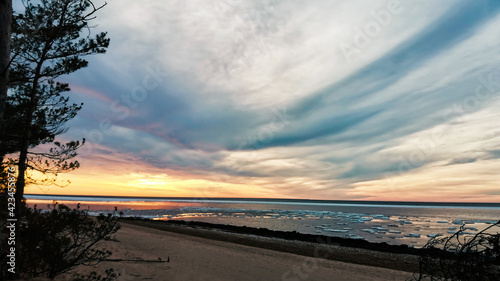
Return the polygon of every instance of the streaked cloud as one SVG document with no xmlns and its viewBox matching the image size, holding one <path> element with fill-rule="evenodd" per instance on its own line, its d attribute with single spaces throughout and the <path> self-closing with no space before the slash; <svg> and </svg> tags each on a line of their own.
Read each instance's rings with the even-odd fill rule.
<svg viewBox="0 0 500 281">
<path fill-rule="evenodd" d="M 82 168 L 74 174 L 73 186 L 63 190 L 70 193 L 82 193 L 89 180 L 76 182 L 86 175 L 95 179 L 93 184 L 103 188 L 94 191 L 102 194 L 127 193 L 144 196 L 287 197 L 343 199 L 498 201 L 498 178 L 490 172 L 498 168 L 500 134 L 495 126 L 500 93 L 500 38 L 497 31 L 500 21 L 500 4 L 495 1 L 400 1 L 159 1 L 121 1 L 110 1 L 99 17 L 99 29 L 108 31 L 112 41 L 107 55 L 92 57 L 89 68 L 67 78 L 73 88 L 75 101 L 84 101 L 87 105 L 71 124 L 72 128 L 64 138 L 86 137 L 91 143 L 81 152 Z"/>
</svg>

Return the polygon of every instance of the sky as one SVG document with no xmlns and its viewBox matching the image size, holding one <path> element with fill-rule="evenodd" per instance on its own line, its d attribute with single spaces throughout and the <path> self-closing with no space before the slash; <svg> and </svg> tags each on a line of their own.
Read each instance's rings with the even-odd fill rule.
<svg viewBox="0 0 500 281">
<path fill-rule="evenodd" d="M 84 107 L 68 125 L 70 129 L 60 139 L 67 140 L 86 138 L 87 143 L 79 152 L 80 170 L 59 176 L 72 182 L 68 187 L 29 186 L 25 192 L 35 194 L 110 195 L 121 196 L 296 198 L 344 200 L 500 202 L 500 43 L 500 1 L 385 1 L 266 0 L 246 1 L 161 1 L 109 0 L 93 22 L 92 32 L 107 31 L 111 42 L 106 54 L 87 57 L 90 66 L 60 79 L 71 84 L 71 101 L 84 103 Z"/>
</svg>

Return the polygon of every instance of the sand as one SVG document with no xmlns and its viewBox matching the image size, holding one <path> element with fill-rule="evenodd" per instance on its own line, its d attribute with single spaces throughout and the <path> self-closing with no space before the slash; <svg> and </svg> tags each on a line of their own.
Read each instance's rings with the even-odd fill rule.
<svg viewBox="0 0 500 281">
<path fill-rule="evenodd" d="M 90 271 L 94 270 L 101 272 L 108 268 L 113 268 L 122 275 L 117 280 L 234 280 L 238 281 L 253 280 L 281 280 L 285 281 L 314 280 L 351 280 L 355 281 L 368 280 L 405 280 L 412 273 L 392 269 L 356 264 L 305 256 L 222 241 L 209 239 L 125 223 L 121 223 L 122 227 L 116 234 L 117 241 L 104 241 L 102 245 L 113 252 L 112 261 L 105 261 L 93 267 L 82 267 L 77 269 L 78 272 Z M 56 280 L 72 280 L 67 275 Z"/>
</svg>

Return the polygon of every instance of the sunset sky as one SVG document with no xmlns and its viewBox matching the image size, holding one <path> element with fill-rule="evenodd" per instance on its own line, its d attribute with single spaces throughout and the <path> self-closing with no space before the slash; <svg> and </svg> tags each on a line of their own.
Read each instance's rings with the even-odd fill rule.
<svg viewBox="0 0 500 281">
<path fill-rule="evenodd" d="M 62 176 L 72 182 L 67 188 L 29 186 L 25 192 L 33 194 L 220 197 L 246 197 L 375 200 L 500 202 L 500 1 L 324 1 L 277 1 L 273 0 L 243 1 L 223 0 L 217 1 L 107 0 L 108 4 L 97 15 L 95 31 L 108 31 L 111 44 L 106 54 L 88 57 L 90 66 L 62 79 L 70 84 L 72 101 L 86 103 L 61 139 L 68 140 L 86 138 L 88 142 L 80 151 L 81 169 Z"/>
</svg>

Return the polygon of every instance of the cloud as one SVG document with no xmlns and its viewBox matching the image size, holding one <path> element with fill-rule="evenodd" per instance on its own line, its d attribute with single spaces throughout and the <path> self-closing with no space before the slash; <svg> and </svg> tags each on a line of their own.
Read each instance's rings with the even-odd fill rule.
<svg viewBox="0 0 500 281">
<path fill-rule="evenodd" d="M 412 198 L 427 201 L 479 201 L 494 202 L 498 201 L 498 197 L 492 197 L 498 190 L 497 186 L 500 181 L 498 174 L 491 171 L 499 164 L 499 159 L 478 162 L 466 163 L 451 166 L 447 165 L 438 166 L 428 165 L 400 177 L 381 179 L 360 182 L 353 184 L 353 188 L 349 193 L 353 195 L 365 196 L 365 198 L 376 200 L 386 200 L 389 198 L 394 198 L 391 200 L 411 200 Z"/>
<path fill-rule="evenodd" d="M 133 159 L 135 167 L 142 165 L 151 170 L 148 177 L 171 175 L 180 181 L 196 180 L 197 189 L 182 185 L 193 197 L 205 185 L 199 193 L 225 196 L 224 192 L 249 196 L 366 199 L 392 195 L 400 199 L 417 197 L 420 190 L 441 184 L 447 186 L 432 193 L 449 196 L 454 183 L 478 200 L 491 191 L 495 178 L 480 182 L 479 192 L 472 191 L 473 181 L 498 164 L 500 139 L 495 128 L 500 87 L 500 39 L 498 33 L 500 5 L 496 2 L 441 1 L 438 6 L 432 1 L 348 1 L 172 1 L 109 1 L 98 18 L 100 30 L 107 30 L 112 40 L 107 54 L 90 58 L 89 68 L 65 78 L 72 85 L 75 100 L 84 101 L 87 105 L 72 122 L 67 138 L 86 137 L 91 143 L 83 156 L 87 165 L 100 167 L 109 174 L 118 173 Z M 386 179 L 409 176 L 413 182 L 411 192 L 386 186 Z M 464 180 L 434 180 L 441 174 L 451 175 L 454 171 L 465 173 Z M 129 177 L 132 182 L 140 182 L 140 171 Z"/>
</svg>

